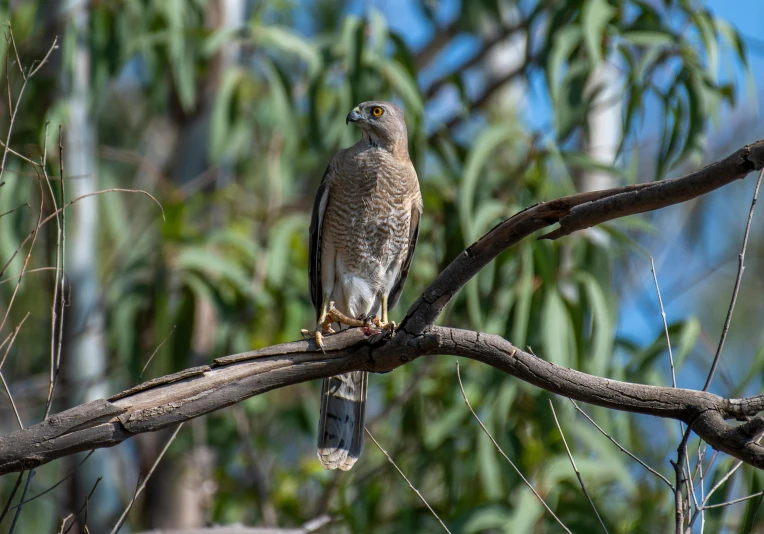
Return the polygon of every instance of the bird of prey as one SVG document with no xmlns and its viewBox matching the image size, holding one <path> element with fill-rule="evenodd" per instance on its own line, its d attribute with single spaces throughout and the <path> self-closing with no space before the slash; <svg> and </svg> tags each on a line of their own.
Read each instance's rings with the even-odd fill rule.
<svg viewBox="0 0 764 534">
<path fill-rule="evenodd" d="M 407 276 L 418 237 L 422 200 L 416 172 L 409 157 L 407 133 L 403 110 L 391 102 L 372 101 L 360 104 L 347 115 L 346 124 L 352 122 L 360 128 L 363 138 L 352 147 L 338 151 L 326 170 L 316 196 L 310 224 L 309 267 L 310 296 L 317 315 L 317 326 L 313 336 L 323 350 L 322 335 L 334 332 L 330 326 L 338 321 L 357 326 L 374 316 L 379 327 L 394 331 L 395 325 L 388 320 L 388 312 L 398 301 Z M 357 371 L 324 379 L 318 435 L 318 456 L 324 468 L 350 470 L 362 451 L 368 373 Z"/>
</svg>

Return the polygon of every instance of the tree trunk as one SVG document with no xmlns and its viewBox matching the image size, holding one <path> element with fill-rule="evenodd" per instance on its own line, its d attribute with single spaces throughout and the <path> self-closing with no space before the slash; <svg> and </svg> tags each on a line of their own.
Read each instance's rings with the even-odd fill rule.
<svg viewBox="0 0 764 534">
<path fill-rule="evenodd" d="M 76 405 L 106 396 L 108 392 L 106 377 L 107 359 L 104 340 L 104 318 L 102 304 L 102 291 L 98 277 L 99 262 L 97 241 L 98 217 L 98 202 L 90 200 L 79 203 L 67 212 L 67 224 L 65 270 L 71 288 L 70 301 L 64 317 L 65 331 L 62 370 L 66 385 L 64 389 L 67 404 Z M 71 65 L 71 69 L 62 73 L 63 96 L 68 106 L 68 121 L 64 128 L 63 144 L 66 185 L 69 200 L 97 191 L 98 183 L 95 167 L 95 126 L 92 121 L 90 92 L 91 60 L 89 45 L 90 19 L 89 4 L 74 0 L 66 0 L 61 6 L 68 25 L 65 31 L 75 32 L 76 40 L 70 61 L 62 64 Z M 120 509 L 116 483 L 115 451 L 97 451 L 72 477 L 73 491 L 69 492 L 69 512 L 78 510 L 99 476 L 103 477 L 89 507 L 88 528 L 96 533 L 109 529 Z"/>
</svg>

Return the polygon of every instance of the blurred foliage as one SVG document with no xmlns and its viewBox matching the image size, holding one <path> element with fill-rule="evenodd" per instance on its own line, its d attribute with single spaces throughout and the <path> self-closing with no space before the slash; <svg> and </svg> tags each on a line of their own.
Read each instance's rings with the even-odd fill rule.
<svg viewBox="0 0 764 534">
<path fill-rule="evenodd" d="M 741 80 L 720 77 L 720 64 L 746 64 L 746 50 L 732 26 L 690 0 L 654 2 L 629 0 L 414 2 L 417 19 L 404 24 L 382 6 L 339 1 L 247 1 L 244 17 L 232 25 L 221 23 L 220 3 L 197 0 L 109 0 L 82 3 L 90 13 L 88 32 L 78 37 L 56 1 L 0 2 L 0 21 L 11 21 L 23 64 L 42 56 L 57 33 L 61 44 L 50 62 L 27 86 L 10 143 L 18 152 L 39 160 L 48 122 L 48 172 L 58 176 L 57 124 L 68 124 L 61 74 L 72 68 L 76 38 L 87 39 L 90 65 L 90 105 L 97 136 L 98 187 L 142 188 L 158 196 L 167 219 L 141 195 L 106 194 L 86 201 L 99 203 L 99 267 L 109 363 L 109 389 L 115 392 L 135 384 L 154 349 L 170 335 L 143 375 L 143 380 L 209 361 L 214 357 L 290 340 L 314 321 L 307 290 L 307 228 L 312 197 L 330 156 L 359 136 L 342 121 L 352 106 L 369 99 L 395 99 L 406 108 L 413 159 L 418 169 L 425 205 L 420 242 L 406 289 L 395 314 L 401 315 L 438 271 L 497 222 L 534 203 L 575 192 L 573 175 L 604 170 L 617 182 L 636 182 L 647 167 L 658 180 L 677 165 L 702 159 L 709 123 L 725 104 L 733 105 Z M 434 532 L 440 527 L 372 444 L 350 474 L 323 473 L 314 454 L 319 386 L 305 383 L 241 402 L 250 430 L 243 433 L 229 410 L 204 417 L 199 428 L 175 442 L 166 462 L 204 444 L 214 450 L 214 495 L 203 511 L 208 522 L 263 524 L 266 502 L 276 510 L 279 526 L 296 526 L 324 511 L 337 517 L 336 532 Z M 440 322 L 499 334 L 557 364 L 603 376 L 651 384 L 670 384 L 663 335 L 638 343 L 615 338 L 620 296 L 610 279 L 614 260 L 636 249 L 631 238 L 645 226 L 629 220 L 605 228 L 608 238 L 588 232 L 557 242 L 526 240 L 492 262 L 451 302 Z M 558 527 L 489 442 L 463 404 L 451 358 L 416 363 L 371 380 L 369 428 L 454 532 L 556 532 Z M 466 362 L 462 371 L 470 401 L 505 451 L 574 533 L 600 529 L 569 463 L 544 392 L 477 363 Z M 664 485 L 626 457 L 563 401 L 556 400 L 563 427 L 588 488 L 610 532 L 665 532 L 673 517 L 672 499 Z M 27 421 L 39 420 L 47 391 L 50 302 L 54 275 L 36 271 L 24 279 L 2 338 L 30 312 L 4 368 Z M 26 202 L 31 206 L 0 218 L 0 261 L 4 264 L 32 228 L 40 200 L 34 167 L 10 155 L 0 191 L 0 214 Z M 586 410 L 619 442 L 670 478 L 677 426 L 595 408 Z M 601 89 L 594 74 L 605 63 L 617 66 L 624 109 L 616 167 L 602 164 L 580 148 Z M 25 532 L 49 532 L 67 512 L 45 497 L 25 507 Z M 678 373 L 699 339 L 697 318 L 669 325 Z M 480 59 L 506 38 L 515 41 L 515 67 L 502 71 Z M 648 165 L 634 146 L 649 110 L 659 147 Z M 56 235 L 49 223 L 31 257 L 30 269 L 50 266 Z M 536 92 L 549 111 L 548 122 L 529 120 L 518 92 Z M 56 464 L 41 469 L 32 486 L 41 490 L 67 472 Z M 742 483 L 753 491 L 762 488 L 761 474 L 746 469 Z M 721 510 L 705 526 L 714 533 L 735 513 Z M 79 386 L 73 378 L 63 381 L 55 409 L 66 408 L 66 391 Z M 153 526 L 137 508 L 128 519 L 133 530 Z M 126 470 L 139 449 L 127 443 L 119 448 Z M 741 527 L 763 523 L 750 501 Z M 415 44 L 405 28 L 425 28 L 429 39 Z M 22 84 L 11 57 L 10 88 L 16 96 Z M 2 282 L 0 300 L 5 310 L 15 284 Z M 472 45 L 461 61 L 452 43 L 461 38 Z M 1 502 L 7 498 L 15 476 L 0 481 Z M 1 102 L 0 132 L 7 133 L 9 109 Z M 23 254 L 18 255 L 3 277 L 20 273 Z M 3 432 L 12 430 L 12 414 L 3 403 Z M 8 43 L 0 41 L 0 57 L 5 57 Z M 124 481 L 127 499 L 134 489 Z"/>
</svg>

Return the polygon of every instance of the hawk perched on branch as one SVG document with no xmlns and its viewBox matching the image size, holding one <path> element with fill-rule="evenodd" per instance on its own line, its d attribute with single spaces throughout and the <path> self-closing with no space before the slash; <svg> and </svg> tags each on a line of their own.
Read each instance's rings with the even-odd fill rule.
<svg viewBox="0 0 764 534">
<path fill-rule="evenodd" d="M 311 217 L 309 272 L 311 300 L 317 312 L 316 342 L 322 347 L 322 335 L 333 332 L 331 324 L 338 321 L 355 326 L 362 325 L 372 316 L 381 317 L 376 323 L 383 328 L 394 330 L 395 324 L 388 321 L 388 312 L 398 301 L 408 273 L 418 236 L 422 202 L 417 176 L 408 152 L 407 132 L 403 111 L 391 102 L 374 101 L 362 103 L 351 111 L 346 120 L 360 126 L 362 139 L 350 148 L 339 151 L 330 162 L 317 193 Z M 362 449 L 368 377 L 366 372 L 351 372 L 325 379 L 323 383 L 318 439 L 318 456 L 325 469 L 351 469 Z"/>
</svg>

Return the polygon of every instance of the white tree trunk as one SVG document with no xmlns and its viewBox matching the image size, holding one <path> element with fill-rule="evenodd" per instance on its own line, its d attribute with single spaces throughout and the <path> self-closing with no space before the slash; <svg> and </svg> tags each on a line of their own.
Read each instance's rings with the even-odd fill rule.
<svg viewBox="0 0 764 534">
<path fill-rule="evenodd" d="M 108 396 L 106 376 L 107 360 L 104 338 L 104 316 L 102 306 L 102 290 L 98 278 L 98 258 L 97 230 L 99 226 L 97 199 L 89 199 L 67 210 L 66 261 L 66 275 L 71 285 L 71 302 L 65 313 L 64 319 L 66 327 L 64 358 L 62 362 L 67 380 L 68 403 L 75 405 Z M 95 127 L 92 120 L 90 86 L 91 60 L 88 41 L 90 16 L 89 5 L 78 0 L 66 0 L 61 6 L 69 25 L 68 31 L 76 31 L 76 43 L 71 58 L 71 70 L 63 72 L 63 93 L 68 109 L 68 120 L 64 127 L 63 141 L 65 173 L 68 200 L 99 190 L 95 165 Z M 84 500 L 98 477 L 103 478 L 89 508 L 88 525 L 91 530 L 99 532 L 110 525 L 119 508 L 114 465 L 115 451 L 97 451 L 77 472 L 73 482 L 72 507 Z"/>
</svg>

